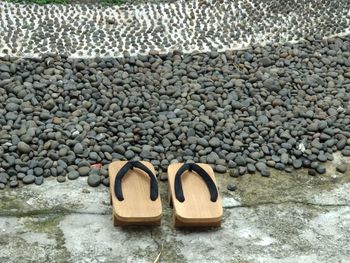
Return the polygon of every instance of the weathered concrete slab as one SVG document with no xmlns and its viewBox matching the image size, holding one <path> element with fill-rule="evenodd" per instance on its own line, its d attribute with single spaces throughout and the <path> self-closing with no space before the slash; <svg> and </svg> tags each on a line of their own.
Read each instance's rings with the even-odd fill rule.
<svg viewBox="0 0 350 263">
<path fill-rule="evenodd" d="M 161 227 L 136 227 L 123 229 L 112 226 L 108 194 L 108 189 L 104 187 L 89 188 L 83 178 L 61 184 L 53 180 L 47 181 L 41 186 L 28 186 L 13 190 L 8 189 L 0 192 L 0 262 L 152 262 L 156 261 L 163 262 L 350 262 L 350 170 L 345 174 L 335 173 L 335 163 L 349 161 L 336 156 L 335 161 L 328 164 L 328 175 L 313 177 L 308 176 L 305 171 L 289 174 L 273 172 L 272 178 L 265 178 L 258 175 L 248 175 L 238 178 L 232 178 L 227 175 L 217 175 L 225 206 L 223 226 L 219 229 L 195 230 L 182 230 L 174 229 L 171 223 L 171 211 L 166 202 L 166 182 L 160 182 L 164 213 Z M 235 192 L 226 191 L 227 182 L 236 184 L 238 188 Z"/>
</svg>

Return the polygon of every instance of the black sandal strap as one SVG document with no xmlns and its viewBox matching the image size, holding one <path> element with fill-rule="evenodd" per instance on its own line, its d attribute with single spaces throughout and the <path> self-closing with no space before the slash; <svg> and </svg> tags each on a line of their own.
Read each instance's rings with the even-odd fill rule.
<svg viewBox="0 0 350 263">
<path fill-rule="evenodd" d="M 130 169 L 132 170 L 135 168 L 137 168 L 143 171 L 149 175 L 151 181 L 150 182 L 150 197 L 152 201 L 156 200 L 158 196 L 158 187 L 157 180 L 155 176 L 150 169 L 145 166 L 145 165 L 138 161 L 129 161 L 120 169 L 116 176 L 114 188 L 116 196 L 119 201 L 123 201 L 124 199 L 122 189 L 122 181 L 123 177 L 127 174 Z"/>
<path fill-rule="evenodd" d="M 196 172 L 198 175 L 202 177 L 206 184 L 210 193 L 210 200 L 215 203 L 218 197 L 218 193 L 217 188 L 214 182 L 208 173 L 202 168 L 198 165 L 194 163 L 186 163 L 188 164 L 183 164 L 177 172 L 175 176 L 174 189 L 175 187 L 175 195 L 178 201 L 180 202 L 184 202 L 185 198 L 183 192 L 182 184 L 181 179 L 181 175 L 187 170 L 191 172 L 192 171 Z"/>
</svg>

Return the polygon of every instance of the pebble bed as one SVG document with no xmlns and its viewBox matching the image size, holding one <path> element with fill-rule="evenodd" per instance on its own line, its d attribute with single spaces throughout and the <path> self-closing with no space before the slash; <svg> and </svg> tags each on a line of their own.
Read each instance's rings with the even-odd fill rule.
<svg viewBox="0 0 350 263">
<path fill-rule="evenodd" d="M 326 173 L 323 163 L 333 158 L 332 153 L 339 150 L 345 156 L 350 156 L 350 35 L 328 39 L 311 39 L 293 44 L 288 43 L 253 47 L 242 51 L 234 51 L 184 54 L 176 51 L 164 55 L 153 51 L 148 55 L 131 56 L 126 53 L 120 58 L 71 59 L 66 56 L 53 54 L 31 59 L 2 57 L 0 68 L 0 188 L 18 186 L 20 182 L 42 184 L 45 177 L 56 177 L 59 182 L 85 175 L 90 186 L 108 185 L 107 165 L 113 160 L 136 159 L 149 160 L 160 170 L 166 171 L 167 166 L 172 162 L 194 161 L 212 164 L 216 172 L 229 172 L 232 177 L 257 172 L 264 176 L 270 176 L 269 167 L 291 172 L 295 169 L 307 167 L 310 175 Z M 346 172 L 346 166 L 338 166 L 337 172 Z M 162 173 L 161 179 L 166 179 L 166 173 Z"/>
<path fill-rule="evenodd" d="M 47 5 L 43 6 L 0 2 L 0 55 L 8 55 L 20 57 L 39 57 L 44 53 L 51 53 L 65 54 L 75 58 L 100 57 L 114 57 L 121 56 L 124 51 L 134 54 L 146 54 L 153 50 L 165 53 L 175 50 L 186 52 L 198 51 L 207 52 L 214 50 L 221 51 L 246 48 L 251 44 L 278 43 L 283 43 L 287 41 L 298 41 L 303 38 L 314 37 L 318 38 L 322 37 L 348 34 L 350 27 L 350 0 L 235 0 L 189 0 L 183 0 L 170 3 L 111 6 L 81 5 Z"/>
</svg>

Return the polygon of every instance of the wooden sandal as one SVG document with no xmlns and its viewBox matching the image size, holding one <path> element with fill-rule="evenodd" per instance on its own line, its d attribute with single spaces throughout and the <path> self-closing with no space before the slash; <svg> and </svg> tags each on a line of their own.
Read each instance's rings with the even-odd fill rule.
<svg viewBox="0 0 350 263">
<path fill-rule="evenodd" d="M 170 204 L 173 205 L 173 222 L 176 227 L 217 227 L 221 225 L 221 223 L 223 212 L 222 204 L 220 195 L 216 185 L 214 171 L 209 165 L 200 163 L 197 164 L 193 163 L 182 164 L 184 163 L 178 163 L 172 164 L 168 167 L 169 199 Z"/>
<path fill-rule="evenodd" d="M 111 202 L 113 209 L 113 223 L 115 226 L 136 225 L 160 225 L 162 210 L 161 200 L 158 190 L 158 186 L 154 168 L 151 163 L 143 161 L 114 161 L 109 166 L 110 194 Z"/>
</svg>

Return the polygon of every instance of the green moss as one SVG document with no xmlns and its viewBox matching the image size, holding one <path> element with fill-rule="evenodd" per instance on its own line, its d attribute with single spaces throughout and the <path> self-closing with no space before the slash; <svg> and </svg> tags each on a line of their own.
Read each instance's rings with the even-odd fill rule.
<svg viewBox="0 0 350 263">
<path fill-rule="evenodd" d="M 271 175 L 269 178 L 263 177 L 258 173 L 245 175 L 234 179 L 227 174 L 217 174 L 217 179 L 222 187 L 221 191 L 225 197 L 225 195 L 235 198 L 241 202 L 244 206 L 252 206 L 267 203 L 302 202 L 309 203 L 310 191 L 313 189 L 317 189 L 319 193 L 332 191 L 341 185 L 350 182 L 350 172 L 343 174 L 335 172 L 335 165 L 331 162 L 323 164 L 327 170 L 327 174 L 315 176 L 310 176 L 307 169 L 303 169 L 295 170 L 290 173 L 283 171 L 279 171 L 275 169 L 270 169 Z M 233 192 L 228 191 L 225 186 L 230 183 L 237 185 L 237 190 Z"/>
<path fill-rule="evenodd" d="M 7 0 L 7 1 L 15 3 L 33 3 L 41 5 L 48 4 L 69 4 L 70 2 L 70 0 Z M 126 0 L 100 0 L 100 3 L 103 5 L 120 5 L 126 3 Z M 95 2 L 98 3 L 98 1 Z"/>
<path fill-rule="evenodd" d="M 34 232 L 44 232 L 49 234 L 53 231 L 55 231 L 57 227 L 63 216 L 61 215 L 53 214 L 55 215 L 50 215 L 43 217 L 33 216 L 35 217 L 29 217 L 25 218 L 24 226 L 28 229 Z"/>
<path fill-rule="evenodd" d="M 50 237 L 56 240 L 56 244 L 55 249 L 59 251 L 60 257 L 61 262 L 69 262 L 71 256 L 66 247 L 65 246 L 65 242 L 64 235 L 62 231 L 59 227 L 59 222 L 63 219 L 64 215 L 62 214 L 49 214 L 45 216 L 37 216 L 25 217 L 23 223 L 25 228 L 32 232 L 41 233 L 46 233 Z"/>
<path fill-rule="evenodd" d="M 17 198 L 14 196 L 0 195 L 0 211 L 17 210 L 19 210 L 18 211 L 23 209 L 22 201 Z M 0 213 L 1 215 L 1 211 Z"/>
<path fill-rule="evenodd" d="M 120 5 L 125 3 L 127 1 L 123 0 L 101 0 L 101 4 L 106 5 Z"/>
<path fill-rule="evenodd" d="M 9 2 L 18 3 L 33 3 L 42 5 L 45 4 L 68 4 L 69 2 L 69 0 L 8 0 Z"/>
</svg>

